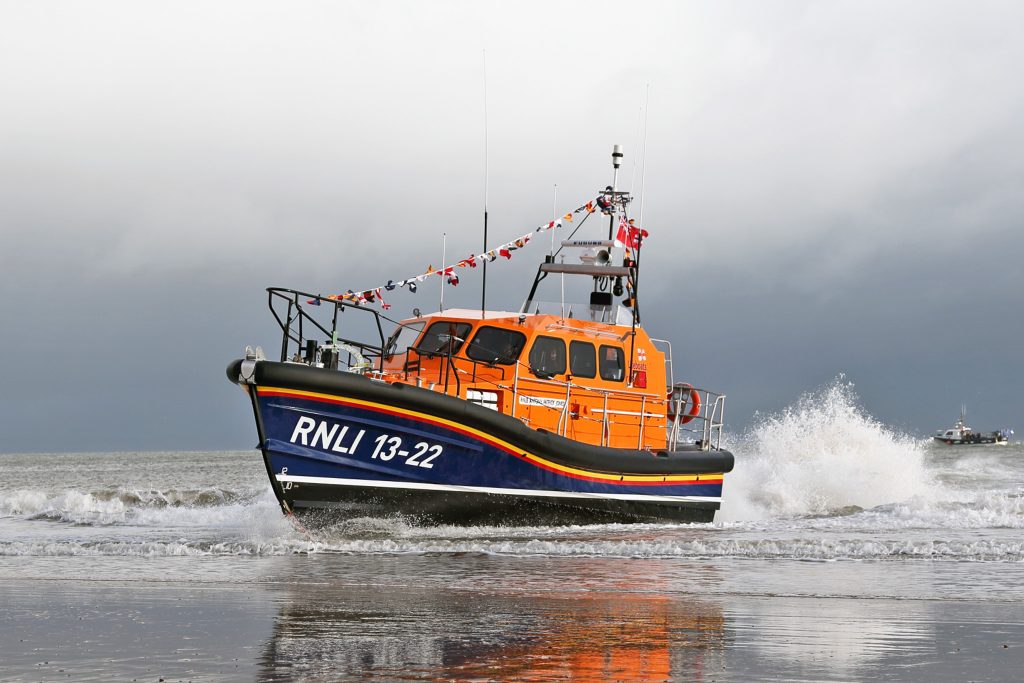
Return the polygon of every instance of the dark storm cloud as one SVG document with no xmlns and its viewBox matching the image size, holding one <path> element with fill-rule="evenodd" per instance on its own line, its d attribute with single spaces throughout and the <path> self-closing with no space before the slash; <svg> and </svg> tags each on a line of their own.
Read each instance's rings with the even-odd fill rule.
<svg viewBox="0 0 1024 683">
<path fill-rule="evenodd" d="M 696 4 L 584 5 L 245 3 L 190 7 L 152 3 L 42 3 L 0 4 L 0 173 L 0 281 L 4 294 L 2 450 L 212 447 L 249 445 L 248 417 L 222 367 L 248 343 L 275 344 L 261 288 L 273 284 L 330 292 L 379 284 L 381 271 L 407 275 L 440 261 L 440 232 L 448 232 L 448 255 L 477 252 L 484 190 L 482 49 L 487 48 L 491 235 L 506 240 L 550 217 L 554 183 L 562 212 L 609 182 L 608 151 L 614 142 L 628 148 L 620 184 L 644 188 L 644 222 L 653 233 L 645 259 L 645 321 L 655 335 L 675 341 L 679 375 L 728 392 L 733 429 L 846 372 L 875 416 L 913 431 L 936 429 L 967 401 L 979 427 L 1024 426 L 1020 366 L 1024 185 L 1024 88 L 1016 72 L 1024 53 L 1012 30 L 1024 17 L 1016 3 L 988 3 L 983 12 L 962 4 Z M 493 306 L 516 309 L 543 248 L 533 246 L 490 274 Z M 647 82 L 651 84 L 646 175 L 639 173 L 638 122 Z M 449 304 L 475 306 L 477 279 L 468 277 L 445 297 Z M 435 309 L 434 291 L 394 301 L 397 308 Z"/>
</svg>

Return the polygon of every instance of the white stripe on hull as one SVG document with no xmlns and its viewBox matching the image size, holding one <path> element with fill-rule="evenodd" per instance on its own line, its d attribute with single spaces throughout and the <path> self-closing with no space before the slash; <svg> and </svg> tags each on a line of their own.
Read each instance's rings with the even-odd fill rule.
<svg viewBox="0 0 1024 683">
<path fill-rule="evenodd" d="M 346 486 L 388 488 L 458 492 L 499 494 L 504 495 L 559 498 L 606 499 L 629 501 L 664 502 L 686 502 L 721 503 L 721 497 L 703 496 L 665 496 L 638 494 L 614 494 L 501 488 L 437 484 L 414 482 L 395 482 L 372 480 L 286 475 L 277 474 L 276 479 L 281 482 L 286 482 Z"/>
</svg>

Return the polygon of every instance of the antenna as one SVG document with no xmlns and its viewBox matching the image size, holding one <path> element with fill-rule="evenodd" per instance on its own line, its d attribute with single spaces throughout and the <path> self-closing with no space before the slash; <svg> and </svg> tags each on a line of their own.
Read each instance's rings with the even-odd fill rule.
<svg viewBox="0 0 1024 683">
<path fill-rule="evenodd" d="M 488 191 L 489 175 L 488 152 L 487 80 L 486 57 L 486 50 L 483 50 L 483 106 L 484 128 L 484 207 L 483 234 L 483 249 L 482 254 L 486 254 L 488 239 Z M 481 304 L 481 319 L 485 319 L 486 303 L 486 283 L 488 258 L 484 257 L 483 262 Z"/>
<path fill-rule="evenodd" d="M 444 288 L 446 277 L 444 272 L 446 268 L 445 262 L 446 258 L 446 233 L 443 233 L 442 244 L 442 256 L 439 281 L 440 279 L 440 292 L 439 311 L 443 313 L 443 300 Z"/>
<path fill-rule="evenodd" d="M 648 83 L 644 111 L 644 132 L 642 158 L 641 183 L 640 194 L 640 203 L 638 220 L 640 225 L 643 226 L 643 204 L 645 193 L 646 150 L 647 136 L 647 122 L 649 111 L 649 95 L 650 87 Z"/>
<path fill-rule="evenodd" d="M 552 221 L 557 220 L 557 184 L 554 184 L 553 191 L 552 217 Z M 555 230 L 551 230 L 551 239 L 550 254 L 553 255 L 554 253 L 554 242 L 555 244 L 554 235 Z"/>
<path fill-rule="evenodd" d="M 641 125 L 643 120 L 644 107 L 640 106 L 638 109 L 638 114 L 635 141 L 635 147 L 640 148 Z M 630 187 L 629 190 L 632 196 L 635 187 L 635 183 L 637 167 L 639 160 L 635 158 L 632 168 Z"/>
</svg>

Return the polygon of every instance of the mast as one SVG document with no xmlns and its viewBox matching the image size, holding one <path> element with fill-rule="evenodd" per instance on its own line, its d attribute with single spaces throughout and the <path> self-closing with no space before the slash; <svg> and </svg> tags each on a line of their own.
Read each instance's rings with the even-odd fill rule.
<svg viewBox="0 0 1024 683">
<path fill-rule="evenodd" d="M 617 144 L 613 146 L 612 158 L 613 166 L 613 181 L 611 187 L 612 193 L 611 193 L 613 204 L 616 197 L 617 183 L 617 177 L 623 155 L 622 146 Z M 613 240 L 614 236 L 616 212 L 613 211 L 610 216 L 608 240 Z"/>
</svg>

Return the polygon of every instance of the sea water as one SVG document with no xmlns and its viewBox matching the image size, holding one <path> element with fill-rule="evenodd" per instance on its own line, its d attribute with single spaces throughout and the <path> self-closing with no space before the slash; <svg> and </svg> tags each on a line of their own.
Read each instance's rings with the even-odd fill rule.
<svg viewBox="0 0 1024 683">
<path fill-rule="evenodd" d="M 442 677 L 472 680 L 860 680 L 1016 680 L 1024 659 L 1024 446 L 948 446 L 893 430 L 861 409 L 850 387 L 839 381 L 730 439 L 737 467 L 726 479 L 723 507 L 714 523 L 506 527 L 418 526 L 400 518 L 350 520 L 311 532 L 280 513 L 258 451 L 0 454 L 0 639 L 0 680 L 99 680 L 153 676 L 174 680 L 421 680 Z"/>
</svg>

